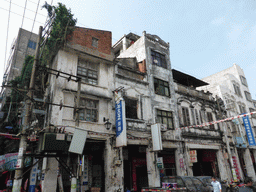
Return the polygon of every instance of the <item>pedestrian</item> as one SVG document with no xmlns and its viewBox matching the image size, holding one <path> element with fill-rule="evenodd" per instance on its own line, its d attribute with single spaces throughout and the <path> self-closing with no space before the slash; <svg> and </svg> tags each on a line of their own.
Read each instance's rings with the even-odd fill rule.
<svg viewBox="0 0 256 192">
<path fill-rule="evenodd" d="M 222 192 L 221 185 L 219 181 L 217 181 L 215 175 L 214 177 L 213 175 L 211 184 L 213 187 L 214 192 Z"/>
<path fill-rule="evenodd" d="M 244 181 L 244 183 L 245 185 L 239 188 L 239 192 L 255 192 L 256 191 L 254 187 L 253 189 L 253 182 L 251 178 L 250 177 L 246 177 Z"/>
</svg>

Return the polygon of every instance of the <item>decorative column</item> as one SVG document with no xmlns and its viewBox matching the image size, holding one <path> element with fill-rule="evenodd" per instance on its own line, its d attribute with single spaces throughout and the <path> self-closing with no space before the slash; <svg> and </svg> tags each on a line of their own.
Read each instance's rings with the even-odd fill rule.
<svg viewBox="0 0 256 192">
<path fill-rule="evenodd" d="M 115 191 L 120 190 L 120 192 L 123 192 L 124 190 L 124 179 L 123 156 L 122 147 L 114 148 L 113 145 L 113 139 L 109 138 L 106 141 L 104 162 L 105 166 L 105 191 Z"/>
<path fill-rule="evenodd" d="M 247 148 L 246 148 L 243 154 L 243 156 L 246 167 L 247 176 L 252 178 L 254 182 L 255 181 L 256 181 L 255 171 L 253 165 L 253 163 L 251 157 L 250 150 Z"/>
<path fill-rule="evenodd" d="M 181 176 L 185 176 L 187 175 L 185 159 L 184 155 L 184 151 L 183 153 L 184 149 L 183 150 L 182 145 L 180 145 L 179 148 L 178 147 L 175 151 L 175 159 L 176 169 L 177 175 Z"/>
<path fill-rule="evenodd" d="M 225 162 L 227 162 L 225 158 L 224 157 L 223 153 L 221 149 L 219 149 L 216 154 L 217 156 L 218 166 L 221 180 L 231 181 L 232 177 L 233 176 L 227 173 L 231 173 L 229 172 L 231 171 L 227 170 L 227 165 L 226 167 L 227 163 Z"/>
<path fill-rule="evenodd" d="M 148 147 L 146 150 L 146 155 L 147 167 L 148 177 L 148 181 L 149 187 L 160 187 L 160 172 L 158 168 L 157 167 L 156 162 L 157 154 L 154 153 L 158 153 L 153 151 L 152 152 L 152 148 Z"/>
</svg>

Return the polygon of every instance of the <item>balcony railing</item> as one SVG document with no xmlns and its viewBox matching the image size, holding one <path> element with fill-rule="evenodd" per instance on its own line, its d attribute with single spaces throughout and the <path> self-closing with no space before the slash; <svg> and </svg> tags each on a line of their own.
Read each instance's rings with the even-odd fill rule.
<svg viewBox="0 0 256 192">
<path fill-rule="evenodd" d="M 190 138 L 206 140 L 222 140 L 222 132 L 219 130 L 212 129 L 198 128 L 184 128 L 186 129 L 182 129 L 182 133 L 181 134 L 183 138 Z"/>
<path fill-rule="evenodd" d="M 140 131 L 145 131 L 147 130 L 147 126 L 145 122 L 145 121 L 137 119 L 132 119 L 126 118 L 127 128 L 127 130 Z"/>
</svg>

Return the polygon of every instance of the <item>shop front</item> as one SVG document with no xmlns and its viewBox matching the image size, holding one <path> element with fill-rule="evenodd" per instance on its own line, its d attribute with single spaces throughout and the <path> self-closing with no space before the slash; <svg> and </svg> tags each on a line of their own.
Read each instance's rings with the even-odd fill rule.
<svg viewBox="0 0 256 192">
<path fill-rule="evenodd" d="M 140 191 L 144 187 L 148 187 L 148 176 L 147 172 L 146 153 L 146 146 L 131 145 L 127 145 L 129 146 L 123 148 L 124 171 L 124 188 L 129 190 L 133 189 L 135 191 Z"/>
</svg>

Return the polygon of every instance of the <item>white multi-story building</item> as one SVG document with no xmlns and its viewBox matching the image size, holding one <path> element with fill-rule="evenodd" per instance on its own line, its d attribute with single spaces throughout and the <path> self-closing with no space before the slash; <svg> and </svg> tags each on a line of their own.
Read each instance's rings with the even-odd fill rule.
<svg viewBox="0 0 256 192">
<path fill-rule="evenodd" d="M 210 84 L 199 88 L 200 90 L 204 90 L 212 92 L 216 96 L 222 99 L 225 105 L 227 113 L 225 117 L 234 117 L 240 114 L 251 112 L 256 110 L 252 99 L 243 69 L 240 68 L 237 64 L 233 64 L 233 66 L 224 70 L 209 76 L 201 79 Z M 250 144 L 248 141 L 251 136 L 247 137 L 245 126 L 241 117 L 238 121 L 230 122 L 228 127 L 229 127 L 236 142 L 237 149 L 234 149 L 238 155 L 242 170 L 240 174 L 242 179 L 245 175 L 253 177 L 254 181 L 256 179 L 255 174 L 255 169 L 251 169 L 251 167 L 255 166 L 255 160 L 256 155 L 255 146 Z M 256 120 L 254 115 L 249 116 L 251 126 L 255 139 L 255 132 Z M 248 134 L 251 135 L 251 133 Z"/>
</svg>

